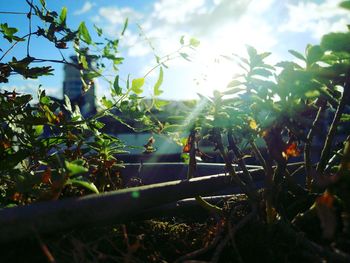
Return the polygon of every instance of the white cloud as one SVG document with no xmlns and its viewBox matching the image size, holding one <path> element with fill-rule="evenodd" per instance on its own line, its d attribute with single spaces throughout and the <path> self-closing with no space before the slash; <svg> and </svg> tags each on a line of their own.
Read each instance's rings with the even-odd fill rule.
<svg viewBox="0 0 350 263">
<path fill-rule="evenodd" d="M 142 76 L 155 64 L 152 55 L 153 48 L 158 56 L 165 56 L 178 48 L 180 36 L 185 35 L 187 39 L 194 37 L 200 40 L 201 44 L 194 53 L 191 63 L 180 59 L 166 62 L 169 67 L 165 72 L 164 83 L 165 90 L 164 97 L 193 98 L 197 92 L 211 94 L 213 89 L 222 89 L 238 70 L 237 66 L 223 59 L 219 59 L 222 54 L 229 55 L 233 53 L 245 53 L 245 43 L 257 47 L 258 51 L 270 51 L 277 42 L 276 37 L 272 34 L 274 29 L 266 19 L 266 14 L 276 1 L 270 0 L 262 2 L 258 0 L 190 0 L 186 1 L 168 0 L 159 0 L 154 3 L 148 17 L 130 8 L 108 7 L 101 7 L 98 12 L 98 16 L 93 19 L 100 22 L 99 26 L 103 27 L 104 31 L 111 36 L 118 36 L 120 29 L 126 18 L 129 18 L 129 26 L 121 43 L 126 50 L 127 60 L 135 65 L 133 75 Z M 157 75 L 156 71 L 148 77 L 147 84 L 151 89 Z M 135 23 L 139 24 L 143 31 L 135 29 Z"/>
<path fill-rule="evenodd" d="M 94 5 L 95 7 L 95 4 L 90 2 L 91 1 L 86 1 L 88 2 L 85 2 L 83 6 L 78 10 L 77 10 L 72 14 L 77 15 L 81 15 L 86 13 L 91 10 Z"/>
<path fill-rule="evenodd" d="M 279 1 L 275 0 L 190 0 L 186 1 L 170 0 L 156 0 L 146 13 L 130 8 L 123 8 L 112 6 L 100 8 L 95 19 L 108 35 L 117 37 L 122 25 L 127 17 L 129 18 L 129 26 L 121 42 L 126 58 L 124 66 L 135 76 L 143 76 L 154 64 L 154 59 L 152 55 L 154 49 L 157 55 L 162 56 L 169 54 L 179 47 L 179 40 L 182 35 L 199 39 L 201 43 L 194 54 L 191 64 L 181 59 L 168 62 L 169 69 L 165 70 L 164 85 L 165 89 L 164 97 L 181 98 L 194 97 L 196 92 L 211 94 L 213 89 L 222 89 L 231 77 L 239 72 L 239 68 L 231 62 L 220 59 L 220 55 L 229 55 L 233 53 L 246 56 L 245 43 L 254 46 L 259 52 L 273 51 L 270 62 L 280 61 L 280 55 L 285 54 L 286 50 L 295 48 L 294 44 L 304 46 L 310 41 L 311 37 L 318 38 L 325 32 L 332 31 L 346 30 L 346 25 L 349 20 L 348 12 L 337 7 L 340 0 L 325 0 L 318 4 L 312 1 L 298 0 Z M 147 79 L 147 85 L 151 88 L 158 74 L 151 74 Z M 306 32 L 302 39 L 298 34 L 282 34 L 286 32 Z M 136 23 L 140 25 L 143 31 L 137 30 Z M 294 41 L 292 47 L 289 40 Z"/>
<path fill-rule="evenodd" d="M 279 27 L 279 32 L 309 32 L 313 38 L 318 39 L 323 35 L 329 32 L 334 31 L 346 31 L 346 21 L 348 21 L 350 17 L 349 12 L 339 7 L 340 0 L 327 0 L 321 3 L 317 3 L 308 1 L 301 1 L 296 4 L 288 4 L 287 8 L 289 16 L 287 21 Z"/>
</svg>

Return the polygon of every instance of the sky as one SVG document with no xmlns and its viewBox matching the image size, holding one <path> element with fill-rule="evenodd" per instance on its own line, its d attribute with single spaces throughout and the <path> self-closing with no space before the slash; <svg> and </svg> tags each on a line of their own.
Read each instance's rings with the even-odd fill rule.
<svg viewBox="0 0 350 263">
<path fill-rule="evenodd" d="M 261 52 L 273 52 L 266 62 L 274 64 L 282 60 L 290 60 L 294 59 L 288 52 L 289 48 L 303 53 L 307 44 L 318 44 L 322 35 L 329 32 L 346 31 L 350 18 L 350 13 L 337 6 L 342 1 L 334 0 L 214 0 L 132 0 L 46 0 L 49 9 L 59 12 L 64 5 L 68 8 L 67 25 L 76 29 L 81 21 L 85 21 L 92 35 L 95 36 L 93 28 L 94 24 L 103 29 L 104 33 L 111 38 L 119 38 L 126 17 L 130 22 L 124 36 L 120 40 L 120 50 L 125 59 L 119 70 L 120 79 L 125 81 L 130 73 L 131 78 L 141 78 L 155 65 L 154 53 L 161 57 L 170 54 L 179 48 L 181 35 L 188 41 L 193 37 L 200 41 L 200 45 L 194 50 L 190 51 L 190 61 L 179 58 L 166 62 L 168 68 L 164 69 L 163 93 L 160 98 L 180 100 L 197 98 L 197 93 L 211 95 L 214 89 L 223 90 L 231 79 L 241 72 L 235 63 L 225 58 L 234 54 L 246 56 L 245 45 L 251 45 Z M 51 95 L 62 99 L 63 65 L 53 65 L 55 69 L 55 76 L 47 76 L 34 80 L 26 80 L 19 76 L 12 76 L 8 84 L 0 84 L 1 89 L 29 92 L 35 94 L 40 84 Z M 31 38 L 31 55 L 39 58 L 60 59 L 60 55 L 57 50 L 40 39 Z M 10 26 L 19 28 L 18 36 L 28 34 L 28 23 L 25 15 L 0 14 L 0 23 L 7 22 Z M 28 12 L 28 7 L 24 0 L 0 0 L 0 11 Z M 26 53 L 26 43 L 19 43 L 3 60 L 8 62 L 13 56 L 24 57 Z M 144 96 L 150 96 L 159 71 L 155 70 L 146 79 Z M 109 94 L 109 88 L 106 82 L 98 79 L 96 95 L 100 97 Z M 0 39 L 0 46 L 4 53 L 10 45 L 4 39 Z M 64 56 L 68 57 L 74 53 L 71 48 L 63 51 Z"/>
</svg>

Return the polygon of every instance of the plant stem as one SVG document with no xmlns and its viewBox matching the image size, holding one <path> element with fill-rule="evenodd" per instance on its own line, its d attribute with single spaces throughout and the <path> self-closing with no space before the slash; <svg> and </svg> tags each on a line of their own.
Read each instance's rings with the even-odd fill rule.
<svg viewBox="0 0 350 263">
<path fill-rule="evenodd" d="M 274 208 L 273 209 L 272 195 L 274 183 L 273 180 L 273 170 L 271 165 L 266 162 L 260 151 L 257 147 L 254 141 L 251 140 L 250 143 L 251 146 L 254 154 L 259 161 L 260 163 L 263 167 L 265 172 L 265 183 L 264 194 L 266 209 L 266 219 L 267 223 L 271 223 L 274 222 L 276 214 Z"/>
<path fill-rule="evenodd" d="M 192 129 L 188 138 L 188 143 L 190 148 L 189 157 L 189 163 L 188 167 L 187 178 L 188 180 L 194 177 L 194 174 L 196 170 L 196 164 L 197 166 L 196 159 L 196 154 L 197 148 L 196 135 L 197 131 L 194 129 Z M 200 205 L 207 210 L 215 213 L 222 214 L 222 209 L 217 206 L 211 204 L 205 200 L 200 196 L 195 196 L 195 199 L 198 203 Z"/>
<path fill-rule="evenodd" d="M 252 140 L 249 142 L 252 148 L 253 152 L 255 156 L 263 167 L 265 172 L 266 176 L 265 182 L 267 187 L 272 187 L 273 183 L 273 169 L 271 165 L 265 160 L 260 151 L 253 140 Z"/>
<path fill-rule="evenodd" d="M 227 154 L 223 145 L 220 129 L 216 127 L 214 128 L 213 129 L 213 140 L 216 146 L 216 148 L 220 153 L 220 154 L 224 160 L 226 168 L 233 181 L 241 188 L 243 192 L 247 194 L 251 201 L 256 201 L 257 199 L 257 195 L 256 191 L 255 191 L 246 185 L 237 175 Z"/>
<path fill-rule="evenodd" d="M 5 11 L 0 11 L 0 14 L 6 14 L 21 15 L 26 15 L 29 13 L 23 12 L 19 12 Z M 35 15 L 35 13 L 31 13 L 31 15 Z"/>
<path fill-rule="evenodd" d="M 29 11 L 27 15 L 27 16 L 29 20 L 28 24 L 29 30 L 29 34 L 27 42 L 27 57 L 30 57 L 29 48 L 30 50 L 30 45 L 32 26 L 32 22 L 31 24 L 32 19 L 31 14 L 33 6 L 33 0 L 31 0 L 30 10 Z"/>
<path fill-rule="evenodd" d="M 350 82 L 349 75 L 346 79 L 346 84 L 345 82 L 344 90 L 334 117 L 326 138 L 326 139 L 321 155 L 320 160 L 317 166 L 316 171 L 319 175 L 323 173 L 328 161 L 331 149 L 332 143 L 334 139 L 336 132 L 341 116 L 348 101 L 350 96 L 349 97 L 350 91 Z"/>
<path fill-rule="evenodd" d="M 193 129 L 192 129 L 188 138 L 187 144 L 188 143 L 190 148 L 189 153 L 189 163 L 187 175 L 187 179 L 193 178 L 196 170 L 196 158 L 195 160 L 196 152 L 196 131 Z"/>
<path fill-rule="evenodd" d="M 237 160 L 239 166 L 243 173 L 243 180 L 247 186 L 252 187 L 253 185 L 253 181 L 250 173 L 247 168 L 240 150 L 237 146 L 234 140 L 233 135 L 232 129 L 229 129 L 227 134 L 229 149 L 232 150 Z"/>
<path fill-rule="evenodd" d="M 201 206 L 210 212 L 216 214 L 222 215 L 223 213 L 222 209 L 219 207 L 210 203 L 204 199 L 200 196 L 196 196 L 195 199 L 200 206 Z"/>
<path fill-rule="evenodd" d="M 306 143 L 305 142 L 304 157 L 305 168 L 306 178 L 306 182 L 305 182 L 307 189 L 311 190 L 312 176 L 311 171 L 312 167 L 311 156 L 311 148 L 312 142 L 316 128 L 319 122 L 321 115 L 322 110 L 323 112 L 323 107 L 319 107 L 318 111 L 314 120 L 307 136 Z"/>
</svg>

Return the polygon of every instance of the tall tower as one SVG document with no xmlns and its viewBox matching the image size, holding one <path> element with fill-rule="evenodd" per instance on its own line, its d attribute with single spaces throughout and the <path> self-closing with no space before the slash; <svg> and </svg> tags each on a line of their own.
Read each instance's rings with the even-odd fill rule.
<svg viewBox="0 0 350 263">
<path fill-rule="evenodd" d="M 71 101 L 71 105 L 78 105 L 83 116 L 86 117 L 90 116 L 96 112 L 95 95 L 95 86 L 93 83 L 90 88 L 87 92 L 83 91 L 82 83 L 80 78 L 80 74 L 79 70 L 72 66 L 65 64 L 64 69 L 63 94 L 68 96 Z M 78 61 L 76 56 L 71 56 L 71 60 L 75 63 L 79 62 Z M 87 61 L 90 68 L 91 65 L 91 60 L 87 55 Z"/>
</svg>

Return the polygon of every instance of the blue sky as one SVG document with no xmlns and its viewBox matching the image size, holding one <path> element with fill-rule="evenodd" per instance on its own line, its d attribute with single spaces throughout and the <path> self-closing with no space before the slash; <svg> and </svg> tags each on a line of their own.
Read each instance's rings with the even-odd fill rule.
<svg viewBox="0 0 350 263">
<path fill-rule="evenodd" d="M 348 12 L 338 7 L 339 0 L 304 1 L 300 0 L 236 0 L 146 0 L 113 0 L 46 0 L 49 9 L 59 12 L 64 5 L 68 8 L 68 25 L 75 29 L 84 20 L 93 33 L 92 25 L 95 24 L 102 28 L 109 37 L 118 37 L 125 19 L 129 18 L 129 26 L 121 43 L 121 51 L 126 60 L 120 68 L 121 79 L 125 79 L 128 74 L 133 78 L 141 77 L 154 66 L 153 51 L 145 37 L 149 40 L 159 56 L 168 54 L 179 48 L 179 40 L 183 34 L 186 40 L 194 37 L 202 43 L 191 55 L 192 63 L 179 58 L 168 62 L 169 69 L 164 70 L 163 99 L 188 99 L 195 98 L 197 93 L 210 95 L 214 89 L 222 90 L 233 76 L 240 73 L 237 65 L 223 58 L 222 55 L 229 56 L 234 53 L 245 56 L 245 44 L 253 45 L 260 52 L 270 51 L 274 54 L 268 60 L 272 64 L 285 59 L 293 59 L 286 50 L 293 49 L 303 52 L 307 43 L 316 44 L 324 33 L 335 31 L 346 31 L 350 16 Z M 61 97 L 63 74 L 61 65 L 55 65 L 55 75 L 27 81 L 18 76 L 11 77 L 9 83 L 0 86 L 2 89 L 24 91 L 35 93 L 41 83 L 50 95 Z M 32 38 L 31 53 L 34 57 L 60 59 L 60 54 L 51 46 L 46 44 L 41 39 Z M 28 31 L 27 20 L 24 15 L 12 15 L 0 14 L 1 23 L 8 22 L 9 25 L 20 29 L 18 35 L 25 35 Z M 24 0 L 15 0 L 9 1 L 1 0 L 0 11 L 28 12 L 28 7 Z M 4 61 L 11 59 L 12 55 L 20 58 L 25 56 L 25 42 L 14 47 L 13 53 L 5 57 Z M 145 96 L 149 96 L 157 75 L 156 70 L 146 78 Z M 108 83 L 98 80 L 97 96 L 101 96 L 108 93 Z M 0 39 L 0 48 L 4 51 L 10 46 L 5 40 Z M 64 56 L 73 55 L 72 49 L 64 50 Z M 142 28 L 143 34 L 141 34 L 137 24 Z"/>
</svg>

